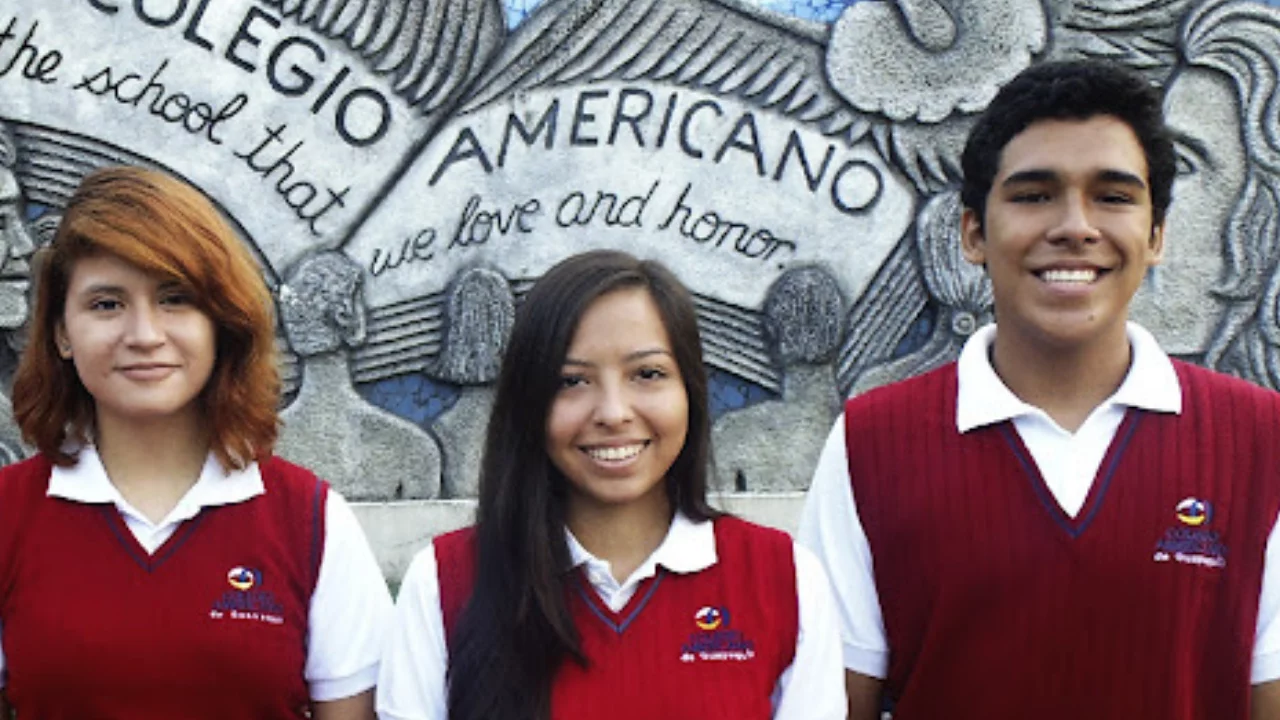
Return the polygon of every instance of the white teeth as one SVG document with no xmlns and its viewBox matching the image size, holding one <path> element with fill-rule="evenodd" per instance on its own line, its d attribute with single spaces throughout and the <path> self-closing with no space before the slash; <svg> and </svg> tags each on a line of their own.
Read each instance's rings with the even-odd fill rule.
<svg viewBox="0 0 1280 720">
<path fill-rule="evenodd" d="M 1050 269 L 1042 272 L 1041 277 L 1045 282 L 1052 283 L 1070 283 L 1087 284 L 1095 281 L 1098 274 L 1096 270 L 1090 269 Z"/>
<path fill-rule="evenodd" d="M 614 462 L 627 460 L 637 456 L 644 446 L 643 444 L 638 444 L 629 446 L 615 447 L 603 447 L 586 449 L 586 452 L 594 459 L 602 461 Z"/>
</svg>

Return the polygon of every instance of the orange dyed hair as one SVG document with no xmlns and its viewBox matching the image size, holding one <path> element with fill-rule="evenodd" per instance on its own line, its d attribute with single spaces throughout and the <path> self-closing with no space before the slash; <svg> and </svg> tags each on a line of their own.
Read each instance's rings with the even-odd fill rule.
<svg viewBox="0 0 1280 720">
<path fill-rule="evenodd" d="M 13 410 L 26 440 L 59 465 L 73 465 L 76 457 L 63 449 L 67 439 L 87 443 L 94 420 L 94 400 L 82 384 L 73 363 L 58 356 L 54 332 L 63 318 L 71 276 L 79 259 L 111 254 L 149 273 L 178 282 L 191 293 L 193 303 L 210 317 L 216 329 L 216 357 L 213 370 L 201 396 L 212 448 L 224 468 L 243 468 L 251 461 L 269 455 L 277 438 L 280 388 L 271 297 L 256 262 L 210 201 L 198 190 L 162 172 L 132 167 L 101 168 L 85 177 L 69 201 L 52 244 L 36 254 L 36 292 L 28 342 L 14 379 Z"/>
</svg>

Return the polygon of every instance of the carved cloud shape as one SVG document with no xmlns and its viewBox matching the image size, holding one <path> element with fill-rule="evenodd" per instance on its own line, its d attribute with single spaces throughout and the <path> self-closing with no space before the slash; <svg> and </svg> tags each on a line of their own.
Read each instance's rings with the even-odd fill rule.
<svg viewBox="0 0 1280 720">
<path fill-rule="evenodd" d="M 940 121 L 957 111 L 969 113 L 982 110 L 994 96 L 998 88 L 1031 63 L 1033 56 L 1045 48 L 1047 29 L 1043 5 L 1025 0 L 883 0 L 858 2 L 850 5 L 832 27 L 827 69 L 832 86 L 855 107 L 869 113 L 880 113 L 894 121 L 912 119 L 927 123 Z"/>
</svg>

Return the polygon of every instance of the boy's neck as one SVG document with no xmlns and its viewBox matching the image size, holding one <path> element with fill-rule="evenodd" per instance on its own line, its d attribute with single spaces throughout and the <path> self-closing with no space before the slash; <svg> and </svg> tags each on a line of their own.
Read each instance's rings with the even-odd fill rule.
<svg viewBox="0 0 1280 720">
<path fill-rule="evenodd" d="M 1118 389 L 1125 379 L 1131 363 L 1132 353 L 1125 327 L 1122 323 L 1117 330 L 1089 344 L 1063 347 L 1033 343 L 1019 342 L 998 330 L 989 356 L 994 370 L 1007 387 L 1021 400 L 1042 410 L 1062 428 L 1071 433 L 1076 432 L 1092 412 Z"/>
</svg>

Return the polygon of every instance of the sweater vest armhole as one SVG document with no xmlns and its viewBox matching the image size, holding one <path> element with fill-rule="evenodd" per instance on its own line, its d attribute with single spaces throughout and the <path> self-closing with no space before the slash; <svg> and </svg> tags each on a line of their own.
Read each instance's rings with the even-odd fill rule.
<svg viewBox="0 0 1280 720">
<path fill-rule="evenodd" d="M 454 635 L 457 624 L 469 600 L 474 585 L 476 564 L 475 527 L 468 527 L 433 538 L 432 547 L 436 555 L 437 577 L 442 617 L 446 638 L 446 646 L 452 651 Z"/>
<path fill-rule="evenodd" d="M 782 531 L 762 526 L 731 516 L 722 516 L 715 521 L 717 550 L 720 560 L 736 580 L 749 578 L 753 594 L 769 598 L 767 605 L 779 613 L 778 636 L 788 638 L 787 642 L 780 643 L 775 675 L 779 675 L 793 663 L 799 634 L 799 602 L 793 543 L 791 537 Z"/>
<path fill-rule="evenodd" d="M 318 582 L 319 574 L 324 552 L 326 532 L 326 517 L 329 487 L 328 483 L 311 473 L 314 482 L 312 491 L 311 506 L 311 514 L 308 566 L 308 586 L 310 593 L 314 594 Z"/>
<path fill-rule="evenodd" d="M 259 463 L 259 468 L 268 496 L 275 494 L 268 502 L 273 524 L 285 531 L 296 553 L 294 563 L 297 581 L 309 597 L 314 594 L 323 562 L 327 527 L 326 517 L 330 485 L 309 469 L 273 456 Z"/>
</svg>

